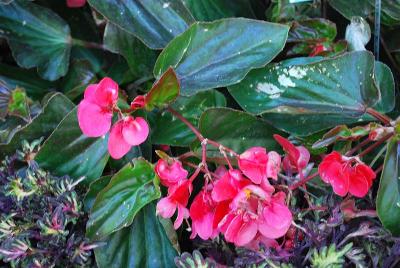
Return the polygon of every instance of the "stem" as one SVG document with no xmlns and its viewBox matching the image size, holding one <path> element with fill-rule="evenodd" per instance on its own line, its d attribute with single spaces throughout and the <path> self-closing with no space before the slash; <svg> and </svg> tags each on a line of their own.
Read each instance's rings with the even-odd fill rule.
<svg viewBox="0 0 400 268">
<path fill-rule="evenodd" d="M 372 108 L 368 108 L 367 107 L 366 112 L 380 121 L 384 124 L 386 125 L 390 124 L 391 119 L 387 116 L 377 111 Z"/>
<path fill-rule="evenodd" d="M 314 178 L 320 173 L 316 172 L 314 174 L 310 175 L 307 177 L 294 184 L 290 186 L 289 185 L 289 190 L 293 190 L 292 191 L 298 188 L 299 187 L 300 187 Z"/>
<path fill-rule="evenodd" d="M 393 135 L 393 133 L 390 133 L 388 134 L 377 141 L 373 144 L 368 147 L 363 151 L 358 154 L 358 157 L 362 158 L 361 157 L 367 154 L 373 150 L 384 142 L 391 138 Z"/>
<path fill-rule="evenodd" d="M 370 142 L 372 141 L 368 138 L 365 139 L 365 140 L 361 142 L 356 146 L 352 149 L 348 151 L 345 155 L 346 156 L 350 156 L 357 151 L 366 145 Z"/>
<path fill-rule="evenodd" d="M 92 42 L 76 39 L 73 38 L 72 40 L 72 44 L 74 45 L 81 46 L 87 48 L 92 48 L 104 50 L 107 50 L 103 44 L 99 44 L 94 42 Z"/>
</svg>

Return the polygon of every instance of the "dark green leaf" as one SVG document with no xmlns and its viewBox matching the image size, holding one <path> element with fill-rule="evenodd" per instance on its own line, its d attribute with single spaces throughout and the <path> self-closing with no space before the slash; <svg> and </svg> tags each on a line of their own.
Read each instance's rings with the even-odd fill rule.
<svg viewBox="0 0 400 268">
<path fill-rule="evenodd" d="M 84 203 L 85 211 L 89 212 L 93 206 L 93 205 L 98 194 L 108 185 L 110 181 L 112 176 L 108 175 L 109 176 L 104 176 L 99 178 L 91 183 L 87 192 L 84 198 Z"/>
<path fill-rule="evenodd" d="M 127 62 L 132 73 L 138 77 L 143 76 L 151 76 L 153 67 L 157 57 L 157 53 L 147 47 L 138 39 L 133 35 L 113 24 L 113 23 L 108 22 L 104 34 L 104 46 L 112 52 L 120 54 L 124 57 Z"/>
<path fill-rule="evenodd" d="M 180 81 L 182 95 L 192 95 L 199 91 L 230 85 L 240 82 L 251 69 L 262 67 L 273 59 L 282 49 L 285 43 L 288 32 L 288 26 L 241 18 L 234 18 L 232 19 L 225 19 L 209 23 L 195 23 L 185 32 L 170 42 L 160 55 L 154 68 L 154 73 L 156 77 L 160 77 L 171 65 L 176 72 Z"/>
<path fill-rule="evenodd" d="M 37 67 L 39 75 L 48 80 L 55 80 L 67 73 L 69 62 L 71 37 L 70 36 L 70 30 L 68 26 L 59 16 L 48 9 L 24 0 L 14 0 L 11 4 L 5 5 L 0 5 L 0 36 L 7 38 L 14 57 L 18 64 L 24 68 L 30 68 Z"/>
<path fill-rule="evenodd" d="M 78 60 L 80 61 L 74 61 L 71 65 L 69 71 L 62 81 L 62 87 L 63 91 L 70 99 L 74 100 L 82 95 L 87 86 L 96 82 L 96 75 L 92 68 L 90 63 L 87 61 Z"/>
<path fill-rule="evenodd" d="M 241 17 L 254 18 L 255 16 L 253 9 L 249 0 L 234 0 L 236 1 L 228 0 L 183 0 L 186 5 L 193 15 L 198 21 L 211 21 L 224 18 L 235 17 Z"/>
<path fill-rule="evenodd" d="M 277 64 L 271 64 L 265 68 L 252 71 L 240 84 L 229 87 L 229 91 L 244 110 L 256 114 L 263 113 L 263 117 L 277 127 L 296 135 L 305 136 L 339 124 L 347 124 L 370 118 L 364 117 L 366 107 L 372 107 L 378 103 L 380 94 L 374 79 L 374 59 L 371 53 L 363 51 L 344 54 L 338 57 L 309 63 L 314 58 L 301 58 L 288 60 Z M 392 93 L 393 88 L 382 89 Z"/>
<path fill-rule="evenodd" d="M 134 267 L 149 268 L 165 268 L 174 267 L 174 258 L 177 253 L 174 249 L 165 232 L 163 227 L 155 214 L 155 206 L 152 202 L 139 211 L 131 225 L 116 232 L 107 237 L 105 241 L 108 244 L 95 250 L 96 261 L 99 268 L 130 268 Z"/>
<path fill-rule="evenodd" d="M 79 126 L 77 115 L 77 107 L 63 119 L 51 135 L 45 142 L 38 153 L 35 159 L 41 167 L 51 171 L 58 176 L 68 175 L 72 178 L 76 179 L 82 176 L 87 177 L 82 183 L 87 184 L 100 177 L 109 157 L 107 150 L 107 137 L 91 138 L 85 136 Z"/>
<path fill-rule="evenodd" d="M 354 0 L 350 1 L 346 0 L 329 0 L 329 4 L 340 13 L 349 20 L 354 16 L 360 16 L 364 18 L 368 17 L 373 11 L 373 6 L 372 6 L 365 0 Z"/>
<path fill-rule="evenodd" d="M 16 149 L 20 148 L 22 140 L 32 141 L 39 138 L 43 137 L 47 137 L 56 128 L 59 123 L 74 107 L 74 105 L 68 98 L 61 94 L 57 93 L 48 98 L 43 107 L 43 111 L 34 118 L 31 123 L 23 127 L 11 137 L 10 136 L 8 141 L 0 144 L 0 157 L 4 157 L 4 156 L 15 152 Z"/>
<path fill-rule="evenodd" d="M 395 105 L 395 87 L 394 78 L 392 73 L 389 67 L 385 64 L 381 62 L 375 62 L 375 79 L 380 90 L 381 96 L 381 100 L 375 105 L 375 109 L 385 113 L 389 112 L 393 110 Z"/>
<path fill-rule="evenodd" d="M 240 153 L 253 146 L 261 146 L 267 148 L 267 150 L 279 150 L 279 146 L 273 138 L 273 134 L 281 134 L 280 132 L 261 119 L 258 118 L 248 113 L 226 108 L 212 108 L 205 111 L 200 118 L 199 127 L 202 134 L 207 138 L 215 140 L 239 153 Z"/>
<path fill-rule="evenodd" d="M 173 102 L 179 95 L 180 87 L 178 79 L 173 69 L 169 68 L 159 79 L 153 86 L 150 91 L 146 94 L 145 99 L 145 108 L 150 111 L 156 108 L 164 108 Z"/>
<path fill-rule="evenodd" d="M 390 231 L 394 235 L 400 235 L 400 195 L 399 184 L 400 172 L 399 168 L 400 154 L 400 147 L 398 141 L 392 139 L 388 144 L 383 170 L 381 175 L 379 188 L 376 201 L 376 207 L 378 215 L 384 227 Z"/>
<path fill-rule="evenodd" d="M 136 159 L 134 166 L 130 163 L 113 176 L 108 186 L 99 193 L 93 206 L 91 212 L 87 226 L 87 236 L 92 239 L 97 240 L 109 235 L 131 224 L 138 212 L 146 205 L 152 201 L 160 197 L 161 193 L 157 185 L 153 182 L 155 175 L 152 165 L 143 159 Z"/>
<path fill-rule="evenodd" d="M 3 80 L 10 89 L 18 87 L 24 88 L 30 98 L 37 100 L 41 99 L 44 95 L 50 91 L 54 91 L 55 87 L 56 87 L 54 83 L 42 79 L 32 70 L 28 70 L 4 64 L 0 64 L 0 80 Z"/>
<path fill-rule="evenodd" d="M 152 132 L 151 131 L 152 142 L 156 144 L 163 144 L 177 146 L 188 146 L 195 139 L 195 135 L 193 133 L 186 125 L 176 118 L 172 116 L 172 114 L 167 111 L 161 111 L 149 115 Z M 189 97 L 181 96 L 171 106 L 180 113 L 194 125 L 197 126 L 201 115 L 206 109 L 214 107 L 222 107 L 226 106 L 226 101 L 224 95 L 215 90 L 204 92 L 200 92 L 195 95 Z"/>
<path fill-rule="evenodd" d="M 190 24 L 194 22 L 193 17 L 181 1 L 148 0 L 88 0 L 89 4 L 113 23 L 142 40 L 149 48 L 158 49 L 165 47 L 167 43 L 187 29 Z"/>
</svg>

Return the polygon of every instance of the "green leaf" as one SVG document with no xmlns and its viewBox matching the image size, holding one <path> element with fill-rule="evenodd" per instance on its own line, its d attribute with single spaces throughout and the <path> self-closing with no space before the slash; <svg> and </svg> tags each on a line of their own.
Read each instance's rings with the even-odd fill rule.
<svg viewBox="0 0 400 268">
<path fill-rule="evenodd" d="M 48 98 L 43 107 L 42 112 L 37 115 L 30 123 L 23 127 L 11 137 L 10 136 L 8 141 L 4 143 L 0 143 L 0 159 L 6 155 L 13 153 L 20 147 L 23 140 L 32 141 L 39 138 L 43 137 L 47 137 L 57 126 L 62 119 L 74 108 L 74 104 L 66 97 L 59 93 L 57 93 Z"/>
<path fill-rule="evenodd" d="M 85 136 L 79 126 L 76 107 L 63 119 L 54 131 L 42 146 L 35 158 L 35 159 L 42 168 L 46 169 L 59 176 L 68 175 L 72 178 L 77 179 L 82 176 L 87 177 L 82 183 L 87 184 L 100 177 L 107 162 L 109 157 L 107 150 L 107 137 L 91 138 Z"/>
<path fill-rule="evenodd" d="M 72 63 L 67 75 L 63 78 L 61 86 L 64 92 L 70 99 L 74 100 L 81 96 L 86 88 L 90 84 L 94 84 L 96 79 L 96 75 L 92 68 L 91 64 L 87 61 L 83 60 L 77 60 Z"/>
<path fill-rule="evenodd" d="M 99 178 L 91 183 L 89 187 L 89 189 L 85 195 L 84 199 L 84 203 L 85 211 L 89 212 L 93 206 L 94 203 L 97 196 L 109 183 L 112 177 L 111 175 L 107 175 L 109 176 L 104 176 Z"/>
<path fill-rule="evenodd" d="M 373 11 L 373 6 L 372 6 L 365 0 L 354 0 L 350 1 L 346 0 L 329 0 L 329 4 L 346 18 L 349 20 L 354 16 L 360 16 L 364 18 L 368 17 Z"/>
<path fill-rule="evenodd" d="M 395 106 L 395 84 L 393 75 L 390 68 L 386 64 L 377 61 L 375 64 L 375 78 L 377 85 L 380 90 L 381 96 L 381 100 L 375 105 L 374 109 L 382 112 L 387 113 L 393 110 Z"/>
<path fill-rule="evenodd" d="M 392 234 L 397 236 L 400 235 L 400 228 L 399 224 L 400 220 L 400 187 L 399 183 L 400 173 L 399 167 L 400 155 L 400 145 L 396 139 L 392 139 L 387 145 L 387 149 L 379 186 L 376 202 L 377 213 L 384 227 L 389 230 Z"/>
<path fill-rule="evenodd" d="M 281 134 L 280 132 L 261 119 L 247 113 L 227 108 L 212 108 L 205 111 L 200 118 L 199 128 L 204 137 L 215 140 L 239 153 L 240 153 L 253 146 L 259 146 L 267 148 L 267 150 L 280 150 L 279 146 L 273 138 L 273 134 Z"/>
<path fill-rule="evenodd" d="M 14 57 L 19 66 L 26 68 L 30 68 L 37 67 L 39 75 L 45 79 L 53 81 L 66 74 L 68 69 L 71 44 L 70 30 L 68 26 L 59 16 L 48 9 L 24 0 L 16 0 L 7 5 L 0 5 L 0 37 L 5 37 L 8 41 Z"/>
<path fill-rule="evenodd" d="M 374 59 L 371 53 L 364 51 L 359 51 L 345 54 L 335 58 L 311 62 L 314 58 L 300 58 L 288 60 L 277 64 L 270 64 L 265 68 L 252 71 L 242 82 L 237 85 L 229 87 L 229 91 L 243 109 L 254 114 L 260 114 L 276 127 L 296 135 L 305 136 L 339 124 L 348 124 L 372 118 L 364 116 L 366 108 L 375 106 L 380 99 L 380 93 L 374 78 Z M 387 88 L 381 88 L 381 91 L 393 92 L 393 88 L 389 88 L 390 84 Z"/>
<path fill-rule="evenodd" d="M 152 130 L 151 134 L 152 142 L 156 144 L 163 144 L 177 146 L 189 146 L 195 138 L 195 136 L 191 130 L 183 123 L 167 111 L 160 111 L 158 112 L 149 114 L 149 120 Z M 222 107 L 226 106 L 226 101 L 224 95 L 215 90 L 211 90 L 206 92 L 200 92 L 195 95 L 189 97 L 181 96 L 172 104 L 172 108 L 178 111 L 190 122 L 197 127 L 201 115 L 206 109 L 214 107 Z"/>
<path fill-rule="evenodd" d="M 30 115 L 29 112 L 28 99 L 26 93 L 23 89 L 19 88 L 15 88 L 15 89 L 11 91 L 11 94 L 10 99 L 8 105 L 8 113 L 14 115 L 29 119 Z"/>
<path fill-rule="evenodd" d="M 234 84 L 240 82 L 251 69 L 262 67 L 269 62 L 283 49 L 288 33 L 288 26 L 276 24 L 266 22 L 240 18 L 234 18 L 230 19 L 225 19 L 209 23 L 201 22 L 194 23 L 186 32 L 172 40 L 162 52 L 159 57 L 154 68 L 154 73 L 156 77 L 160 77 L 171 65 L 177 74 L 180 82 L 182 95 L 192 95 L 200 91 Z"/>
<path fill-rule="evenodd" d="M 320 18 L 314 19 L 309 19 L 298 21 L 294 21 L 290 29 L 288 38 L 288 42 L 297 41 L 306 41 L 313 40 L 317 39 L 321 41 L 332 41 L 335 39 L 337 32 L 336 28 L 336 24 L 328 20 Z"/>
<path fill-rule="evenodd" d="M 157 57 L 157 53 L 153 51 L 147 47 L 138 39 L 133 35 L 115 25 L 115 24 L 108 22 L 104 34 L 104 46 L 111 52 L 120 54 L 124 57 L 127 62 L 132 73 L 138 77 L 143 76 L 151 76 L 153 67 Z"/>
<path fill-rule="evenodd" d="M 131 224 L 139 211 L 153 200 L 158 199 L 161 195 L 158 185 L 154 185 L 155 174 L 152 165 L 143 159 L 136 159 L 134 166 L 130 163 L 113 176 L 108 186 L 99 193 L 92 208 L 87 225 L 87 236 L 94 240 L 100 239 Z"/>
<path fill-rule="evenodd" d="M 107 19 L 121 28 L 134 35 L 144 42 L 149 47 L 153 49 L 160 49 L 166 46 L 168 42 L 178 35 L 185 31 L 194 20 L 192 16 L 181 1 L 148 0 L 145 1 L 141 0 L 101 0 L 88 0 L 89 4 L 100 13 L 106 17 Z"/>
<path fill-rule="evenodd" d="M 183 0 L 186 5 L 193 15 L 198 21 L 211 21 L 224 18 L 234 17 L 238 17 L 255 18 L 255 15 L 249 0 L 234 0 L 236 1 L 228 0 Z"/>
<path fill-rule="evenodd" d="M 131 225 L 116 232 L 107 237 L 105 241 L 108 245 L 95 249 L 95 255 L 97 264 L 99 268 L 130 268 L 134 267 L 149 268 L 164 268 L 175 267 L 174 262 L 174 258 L 177 254 L 166 234 L 163 227 L 155 214 L 155 206 L 152 202 L 139 211 Z"/>
<path fill-rule="evenodd" d="M 145 108 L 150 111 L 156 108 L 164 108 L 173 102 L 179 95 L 180 88 L 178 79 L 173 69 L 169 68 L 159 79 L 145 96 Z"/>
<path fill-rule="evenodd" d="M 24 89 L 27 93 L 30 98 L 37 100 L 41 99 L 47 93 L 55 88 L 55 84 L 46 80 L 41 79 L 34 70 L 29 70 L 23 69 L 13 66 L 2 64 L 0 64 L 0 80 L 2 80 L 6 83 L 9 88 L 14 88 L 19 87 Z"/>
</svg>

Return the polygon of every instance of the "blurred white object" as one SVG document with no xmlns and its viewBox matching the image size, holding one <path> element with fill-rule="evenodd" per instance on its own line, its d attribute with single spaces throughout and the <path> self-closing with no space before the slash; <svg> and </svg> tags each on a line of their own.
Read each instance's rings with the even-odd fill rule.
<svg viewBox="0 0 400 268">
<path fill-rule="evenodd" d="M 362 17 L 356 16 L 351 18 L 351 23 L 347 26 L 345 36 L 346 41 L 348 42 L 350 51 L 359 51 L 366 50 L 365 46 L 369 41 L 371 38 L 371 30 L 369 24 Z"/>
</svg>

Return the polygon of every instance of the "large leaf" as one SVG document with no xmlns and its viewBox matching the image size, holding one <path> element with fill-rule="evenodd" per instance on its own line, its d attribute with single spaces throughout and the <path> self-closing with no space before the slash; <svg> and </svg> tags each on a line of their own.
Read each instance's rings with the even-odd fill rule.
<svg viewBox="0 0 400 268">
<path fill-rule="evenodd" d="M 224 18 L 235 17 L 241 17 L 254 18 L 255 16 L 253 9 L 249 0 L 234 0 L 236 1 L 228 0 L 183 0 L 186 5 L 196 19 L 200 21 L 211 21 Z"/>
<path fill-rule="evenodd" d="M 187 29 L 190 24 L 194 22 L 193 17 L 181 1 L 151 0 L 88 0 L 89 4 L 113 23 L 142 40 L 149 48 L 158 49 L 165 47 L 167 43 Z"/>
<path fill-rule="evenodd" d="M 251 69 L 262 67 L 273 59 L 283 49 L 288 33 L 288 26 L 276 24 L 266 22 L 240 18 L 234 18 L 230 19 L 225 19 L 209 23 L 203 22 L 193 24 L 186 32 L 172 40 L 162 52 L 157 60 L 154 70 L 155 76 L 160 77 L 171 65 L 177 74 L 181 84 L 181 94 L 186 95 L 192 95 L 199 91 L 230 85 L 240 82 Z"/>
<path fill-rule="evenodd" d="M 71 40 L 69 27 L 59 16 L 48 9 L 24 0 L 16 0 L 7 5 L 0 5 L 0 36 L 7 38 L 14 57 L 18 64 L 24 68 L 30 68 L 37 67 L 39 75 L 48 80 L 55 80 L 67 73 L 69 64 L 70 46 Z"/>
<path fill-rule="evenodd" d="M 85 211 L 89 212 L 93 206 L 94 203 L 97 196 L 109 183 L 112 177 L 111 175 L 107 175 L 99 178 L 91 183 L 87 192 L 85 195 L 84 200 L 84 205 Z"/>
<path fill-rule="evenodd" d="M 308 63 L 312 58 L 300 58 L 269 65 L 265 68 L 252 71 L 242 82 L 237 85 L 229 87 L 229 91 L 244 110 L 256 114 L 261 114 L 275 126 L 296 135 L 307 135 L 340 124 L 352 123 L 365 119 L 365 111 L 367 107 L 372 107 L 377 104 L 380 99 L 380 93 L 374 78 L 374 60 L 373 55 L 365 51 L 348 53 L 335 58 Z M 384 94 L 392 95 L 394 88 L 390 83 L 380 89 Z"/>
<path fill-rule="evenodd" d="M 399 183 L 400 173 L 400 146 L 397 140 L 393 139 L 388 143 L 386 155 L 380 181 L 380 183 L 376 201 L 376 207 L 378 215 L 384 227 L 390 231 L 394 235 L 400 235 L 400 187 Z"/>
<path fill-rule="evenodd" d="M 152 202 L 139 211 L 131 225 L 112 234 L 105 239 L 106 246 L 95 249 L 95 255 L 97 264 L 99 268 L 130 268 L 134 267 L 149 268 L 164 268 L 175 267 L 174 262 L 174 258 L 177 254 L 166 234 L 162 225 L 155 214 L 155 206 Z"/>
<path fill-rule="evenodd" d="M 0 143 L 0 158 L 8 154 L 14 153 L 16 149 L 20 148 L 22 140 L 32 141 L 40 138 L 49 136 L 63 118 L 74 108 L 74 104 L 66 97 L 63 95 L 58 93 L 53 95 L 49 98 L 47 100 L 43 107 L 42 112 L 37 115 L 32 121 L 32 122 L 23 127 L 11 137 L 8 138 L 11 139 L 4 143 Z"/>
<path fill-rule="evenodd" d="M 79 60 L 73 62 L 70 67 L 69 71 L 62 81 L 62 87 L 63 91 L 69 98 L 73 100 L 77 99 L 81 95 L 82 95 L 84 91 L 89 84 L 94 84 L 96 79 L 97 79 L 95 74 L 89 62 L 87 61 Z"/>
<path fill-rule="evenodd" d="M 91 138 L 85 136 L 79 126 L 77 115 L 77 107 L 63 119 L 51 135 L 42 146 L 35 159 L 41 167 L 51 171 L 57 175 L 68 175 L 72 178 L 76 179 L 84 175 L 86 178 L 83 182 L 87 184 L 100 177 L 109 157 L 107 150 L 107 137 Z"/>
<path fill-rule="evenodd" d="M 169 68 L 159 79 L 145 96 L 145 108 L 150 111 L 156 108 L 164 108 L 173 102 L 179 95 L 180 88 L 178 79 L 173 69 Z"/>
<path fill-rule="evenodd" d="M 144 45 L 141 41 L 131 34 L 115 25 L 115 24 L 108 22 L 104 34 L 104 46 L 112 52 L 121 54 L 127 62 L 132 73 L 137 76 L 148 76 L 152 75 L 152 69 L 157 57 L 157 53 Z"/>
<path fill-rule="evenodd" d="M 92 208 L 87 226 L 87 236 L 95 240 L 100 239 L 131 224 L 138 212 L 146 205 L 152 201 L 160 197 L 161 193 L 157 185 L 153 182 L 155 175 L 152 165 L 143 159 L 136 159 L 134 166 L 130 163 L 113 176 L 108 186 L 99 193 Z"/>
<path fill-rule="evenodd" d="M 354 16 L 360 16 L 364 18 L 368 17 L 371 13 L 373 10 L 373 6 L 372 6 L 365 0 L 354 0 L 350 1 L 346 0 L 329 0 L 329 4 L 340 13 L 349 20 Z"/>
<path fill-rule="evenodd" d="M 199 124 L 200 130 L 204 137 L 215 140 L 239 153 L 240 153 L 253 146 L 261 146 L 267 148 L 267 150 L 280 150 L 279 146 L 273 138 L 273 134 L 281 134 L 280 132 L 261 119 L 247 113 L 227 108 L 211 108 L 204 112 L 201 117 Z"/>
<path fill-rule="evenodd" d="M 29 97 L 36 100 L 40 99 L 50 91 L 55 89 L 55 84 L 46 80 L 41 79 L 34 70 L 29 70 L 23 69 L 13 66 L 2 64 L 0 64 L 0 80 L 2 80 L 7 84 L 10 89 L 14 88 L 19 87 L 23 88 L 27 92 Z"/>
<path fill-rule="evenodd" d="M 150 114 L 149 117 L 152 131 L 151 134 L 152 142 L 156 144 L 164 144 L 176 146 L 188 146 L 195 138 L 195 136 L 191 130 L 183 123 L 167 111 L 158 111 L 160 112 Z M 222 107 L 226 106 L 226 101 L 224 95 L 215 90 L 204 92 L 200 92 L 197 94 L 189 97 L 181 96 L 171 106 L 178 111 L 190 122 L 194 125 L 197 126 L 201 115 L 206 109 L 214 107 Z"/>
</svg>

